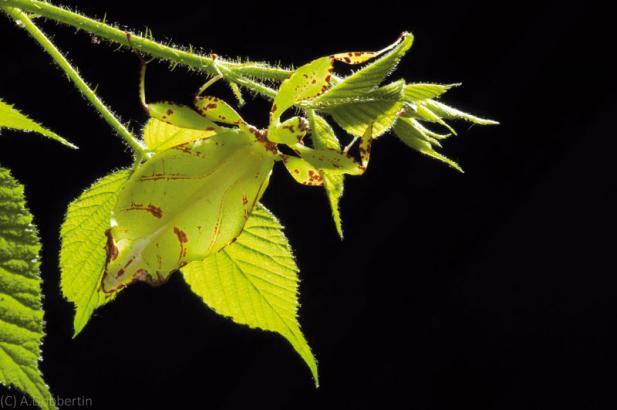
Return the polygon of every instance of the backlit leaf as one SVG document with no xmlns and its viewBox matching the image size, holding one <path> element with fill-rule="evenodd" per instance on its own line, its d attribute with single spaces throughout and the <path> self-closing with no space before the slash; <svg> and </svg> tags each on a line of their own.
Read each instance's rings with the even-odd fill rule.
<svg viewBox="0 0 617 410">
<path fill-rule="evenodd" d="M 234 243 L 211 255 L 202 261 L 190 263 L 181 270 L 192 291 L 202 298 L 203 302 L 219 314 L 230 317 L 235 322 L 249 326 L 279 333 L 289 341 L 311 370 L 316 384 L 318 385 L 317 364 L 297 321 L 298 297 L 298 268 L 280 223 L 264 206 L 258 205 L 251 215 L 242 233 Z"/>
<path fill-rule="evenodd" d="M 403 142 L 410 147 L 425 155 L 429 156 L 445 163 L 461 172 L 463 172 L 462 168 L 455 162 L 435 151 L 430 142 L 428 142 L 420 132 L 410 124 L 407 120 L 403 118 L 397 122 L 393 130 L 395 135 Z"/>
<path fill-rule="evenodd" d="M 106 257 L 106 232 L 110 227 L 112 209 L 116 204 L 119 192 L 128 179 L 129 175 L 129 170 L 122 170 L 113 173 L 97 181 L 69 205 L 65 219 L 61 229 L 62 244 L 60 253 L 61 287 L 63 295 L 75 305 L 74 334 L 77 335 L 84 327 L 95 309 L 110 301 L 100 289 Z"/>
<path fill-rule="evenodd" d="M 438 97 L 453 87 L 459 86 L 461 84 L 447 84 L 443 85 L 441 84 L 419 83 L 414 83 L 405 85 L 404 97 L 410 102 L 415 103 Z"/>
<path fill-rule="evenodd" d="M 353 101 L 332 107 L 325 108 L 323 111 L 328 114 L 346 131 L 352 135 L 360 137 L 363 136 L 369 126 L 373 124 L 373 137 L 378 137 L 388 131 L 393 125 L 397 118 L 397 114 L 403 107 L 402 96 L 404 81 L 401 80 L 379 88 L 367 94 L 367 96 L 375 100 L 370 102 L 360 101 Z"/>
<path fill-rule="evenodd" d="M 500 123 L 493 120 L 481 118 L 464 112 L 437 101 L 433 100 L 429 100 L 425 102 L 424 101 L 424 105 L 435 114 L 440 117 L 446 119 L 460 119 L 468 121 L 476 124 L 485 125 L 496 125 Z"/>
<path fill-rule="evenodd" d="M 42 409 L 55 409 L 53 399 L 38 367 L 41 341 L 44 336 L 39 255 L 41 249 L 36 228 L 32 223 L 32 217 L 25 205 L 23 186 L 16 181 L 5 168 L 0 167 L 0 383 L 6 385 L 15 387 L 31 396 Z M 3 407 L 7 402 L 2 398 Z M 16 405 L 21 402 L 16 398 Z"/>
<path fill-rule="evenodd" d="M 10 105 L 0 99 L 0 130 L 3 128 L 8 128 L 28 132 L 35 132 L 53 139 L 63 144 L 72 148 L 77 149 L 77 147 L 55 133 L 45 128 L 29 118 Z"/>
</svg>

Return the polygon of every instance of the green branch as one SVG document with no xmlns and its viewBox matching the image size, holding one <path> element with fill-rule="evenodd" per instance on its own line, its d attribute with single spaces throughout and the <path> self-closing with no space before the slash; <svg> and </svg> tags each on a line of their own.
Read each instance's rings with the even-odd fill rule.
<svg viewBox="0 0 617 410">
<path fill-rule="evenodd" d="M 81 77 L 77 71 L 68 61 L 64 56 L 46 36 L 22 11 L 8 7 L 3 10 L 21 25 L 40 45 L 52 58 L 65 73 L 78 89 L 110 125 L 129 145 L 137 155 L 143 155 L 145 151 L 144 147 L 107 107 L 96 94 Z"/>
<path fill-rule="evenodd" d="M 36 0 L 0 0 L 0 7 L 5 8 L 12 7 L 47 18 L 54 21 L 68 25 L 87 32 L 106 40 L 132 49 L 149 56 L 167 61 L 175 65 L 182 65 L 214 76 L 222 73 L 227 76 L 226 80 L 237 84 L 253 91 L 271 98 L 270 89 L 259 82 L 247 77 L 253 77 L 265 80 L 282 80 L 288 77 L 292 71 L 286 69 L 268 66 L 267 64 L 250 62 L 240 63 L 224 60 L 214 54 L 208 55 L 197 54 L 190 50 L 184 50 L 159 43 L 150 38 L 131 33 L 108 24 L 82 15 L 67 9 Z"/>
</svg>

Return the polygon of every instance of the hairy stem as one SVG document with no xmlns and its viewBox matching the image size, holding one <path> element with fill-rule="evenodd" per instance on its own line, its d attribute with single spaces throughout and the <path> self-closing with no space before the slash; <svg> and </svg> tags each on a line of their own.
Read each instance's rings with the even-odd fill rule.
<svg viewBox="0 0 617 410">
<path fill-rule="evenodd" d="M 37 0 L 0 0 L 0 8 L 12 7 L 47 18 L 51 20 L 71 26 L 112 42 L 130 48 L 147 55 L 167 61 L 173 64 L 181 65 L 213 75 L 224 74 L 226 80 L 237 84 L 264 96 L 272 98 L 271 89 L 248 77 L 253 77 L 268 80 L 282 80 L 288 77 L 292 71 L 281 68 L 273 67 L 260 63 L 239 63 L 222 60 L 215 55 L 204 55 L 158 43 L 152 39 L 122 30 L 104 22 L 93 19 L 72 11 Z"/>
<path fill-rule="evenodd" d="M 119 135 L 125 140 L 134 151 L 137 156 L 143 155 L 145 151 L 144 147 L 107 107 L 96 94 L 81 77 L 77 71 L 68 61 L 64 56 L 38 27 L 21 11 L 17 9 L 7 7 L 3 10 L 24 28 L 52 58 L 65 73 L 78 89 L 102 116 Z"/>
</svg>

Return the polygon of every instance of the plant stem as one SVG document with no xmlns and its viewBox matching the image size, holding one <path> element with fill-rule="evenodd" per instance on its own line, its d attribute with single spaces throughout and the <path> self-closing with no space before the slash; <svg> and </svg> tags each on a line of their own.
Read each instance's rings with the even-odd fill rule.
<svg viewBox="0 0 617 410">
<path fill-rule="evenodd" d="M 223 71 L 233 75 L 226 79 L 261 94 L 265 91 L 265 95 L 271 97 L 269 89 L 258 82 L 244 76 L 248 75 L 264 79 L 282 80 L 288 77 L 292 71 L 281 68 L 271 67 L 261 63 L 237 63 L 223 60 L 214 55 L 203 55 L 180 49 L 159 43 L 152 39 L 122 30 L 100 21 L 87 17 L 75 12 L 37 0 L 0 0 L 0 7 L 13 7 L 83 30 L 96 36 L 132 49 L 145 54 L 168 61 L 174 64 L 186 66 L 212 75 L 216 75 Z"/>
<path fill-rule="evenodd" d="M 78 89 L 110 125 L 127 143 L 134 150 L 135 156 L 141 156 L 146 152 L 141 142 L 132 135 L 132 134 L 106 106 L 81 77 L 77 71 L 68 61 L 64 56 L 37 26 L 21 11 L 17 9 L 7 7 L 3 10 L 21 25 L 40 45 L 52 58 L 65 73 Z"/>
</svg>

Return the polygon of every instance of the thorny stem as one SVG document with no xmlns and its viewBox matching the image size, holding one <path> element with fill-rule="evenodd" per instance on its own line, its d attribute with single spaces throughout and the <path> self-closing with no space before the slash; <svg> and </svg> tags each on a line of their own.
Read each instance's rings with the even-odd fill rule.
<svg viewBox="0 0 617 410">
<path fill-rule="evenodd" d="M 38 0 L 0 0 L 0 8 L 14 7 L 85 31 L 96 36 L 121 45 L 129 47 L 139 52 L 167 61 L 175 65 L 181 65 L 204 72 L 210 75 L 223 75 L 227 81 L 232 82 L 270 98 L 274 98 L 275 91 L 250 77 L 266 80 L 283 80 L 289 76 L 292 71 L 282 68 L 272 67 L 259 63 L 238 63 L 224 60 L 213 54 L 209 55 L 196 54 L 189 50 L 184 50 L 159 43 L 150 38 L 127 32 L 101 21 L 86 17 L 78 13 Z"/>
<path fill-rule="evenodd" d="M 64 56 L 38 27 L 21 11 L 14 8 L 7 7 L 2 9 L 23 27 L 40 45 L 52 58 L 65 73 L 78 89 L 110 125 L 127 143 L 134 151 L 136 159 L 144 155 L 145 150 L 141 142 L 136 138 L 132 134 L 109 109 L 81 77 L 77 71 L 68 61 Z"/>
</svg>

